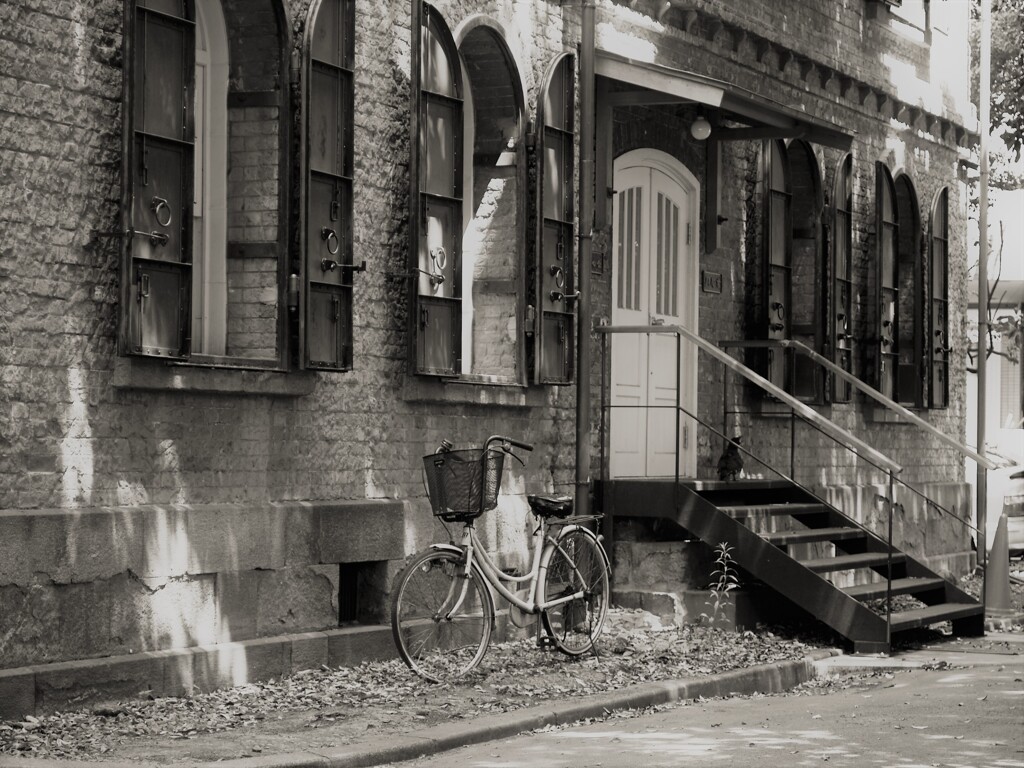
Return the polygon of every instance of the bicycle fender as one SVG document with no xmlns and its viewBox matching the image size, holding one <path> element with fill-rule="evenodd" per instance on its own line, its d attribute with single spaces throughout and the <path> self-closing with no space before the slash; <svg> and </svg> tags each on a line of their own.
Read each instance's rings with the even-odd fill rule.
<svg viewBox="0 0 1024 768">
<path fill-rule="evenodd" d="M 496 627 L 497 612 L 492 587 L 479 565 L 474 561 L 471 566 L 473 570 L 480 578 L 485 587 L 485 592 L 488 602 L 486 608 L 489 614 L 493 631 Z M 441 544 L 439 543 L 430 545 L 430 550 L 437 551 L 448 552 L 457 555 L 461 557 L 464 553 L 461 547 L 451 544 Z"/>
<path fill-rule="evenodd" d="M 432 544 L 430 547 L 431 550 L 440 551 L 446 551 L 461 555 L 464 551 L 459 547 L 452 544 Z"/>
</svg>

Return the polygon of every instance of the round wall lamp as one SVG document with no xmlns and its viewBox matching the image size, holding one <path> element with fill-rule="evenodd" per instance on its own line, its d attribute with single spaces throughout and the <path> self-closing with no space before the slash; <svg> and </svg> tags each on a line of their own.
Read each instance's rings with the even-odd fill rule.
<svg viewBox="0 0 1024 768">
<path fill-rule="evenodd" d="M 699 141 L 703 141 L 710 136 L 712 129 L 711 125 L 707 119 L 701 114 L 690 126 L 690 132 L 693 138 Z"/>
</svg>

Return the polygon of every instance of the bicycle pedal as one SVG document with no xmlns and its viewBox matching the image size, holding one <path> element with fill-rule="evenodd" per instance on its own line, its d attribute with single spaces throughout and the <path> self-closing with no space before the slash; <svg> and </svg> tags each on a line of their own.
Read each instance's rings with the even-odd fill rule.
<svg viewBox="0 0 1024 768">
<path fill-rule="evenodd" d="M 543 651 L 550 651 L 556 648 L 555 642 L 551 637 L 544 635 L 537 638 L 537 648 Z"/>
</svg>

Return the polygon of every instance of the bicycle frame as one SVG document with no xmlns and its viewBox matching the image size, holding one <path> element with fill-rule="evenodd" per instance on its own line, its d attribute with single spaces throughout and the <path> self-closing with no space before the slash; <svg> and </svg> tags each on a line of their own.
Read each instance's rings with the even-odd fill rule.
<svg viewBox="0 0 1024 768">
<path fill-rule="evenodd" d="M 481 544 L 472 525 L 468 523 L 464 528 L 462 544 L 457 547 L 450 545 L 436 548 L 458 550 L 464 554 L 465 564 L 463 587 L 458 598 L 446 613 L 450 615 L 460 607 L 468 585 L 469 574 L 475 562 L 489 586 L 511 604 L 528 614 L 534 615 L 553 607 L 584 597 L 588 590 L 584 589 L 545 603 L 537 603 L 537 587 L 553 553 L 559 549 L 558 540 L 548 533 L 548 524 L 543 522 L 534 534 L 532 565 L 529 573 L 519 576 L 503 573 L 495 565 Z M 518 583 L 529 582 L 529 597 L 524 601 L 507 588 L 503 582 Z M 583 529 L 581 525 L 561 525 L 561 530 Z M 583 584 L 583 574 L 575 568 L 576 575 Z M 444 604 L 450 604 L 451 594 Z"/>
</svg>

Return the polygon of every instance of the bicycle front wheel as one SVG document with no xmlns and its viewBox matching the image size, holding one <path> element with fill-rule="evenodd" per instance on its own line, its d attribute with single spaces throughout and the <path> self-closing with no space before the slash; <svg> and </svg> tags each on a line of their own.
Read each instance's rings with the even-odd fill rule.
<svg viewBox="0 0 1024 768">
<path fill-rule="evenodd" d="M 602 546 L 594 534 L 582 527 L 564 530 L 553 546 L 540 589 L 543 600 L 542 620 L 545 630 L 560 650 L 569 655 L 580 655 L 590 650 L 602 630 L 608 608 L 609 592 L 609 576 L 606 558 Z"/>
<path fill-rule="evenodd" d="M 489 643 L 494 617 L 493 600 L 481 574 L 475 564 L 466 577 L 464 557 L 459 553 L 442 550 L 432 550 L 419 554 L 399 576 L 392 605 L 392 627 L 394 639 L 400 656 L 413 671 L 428 680 L 441 683 L 460 677 L 478 665 L 485 653 Z"/>
</svg>

